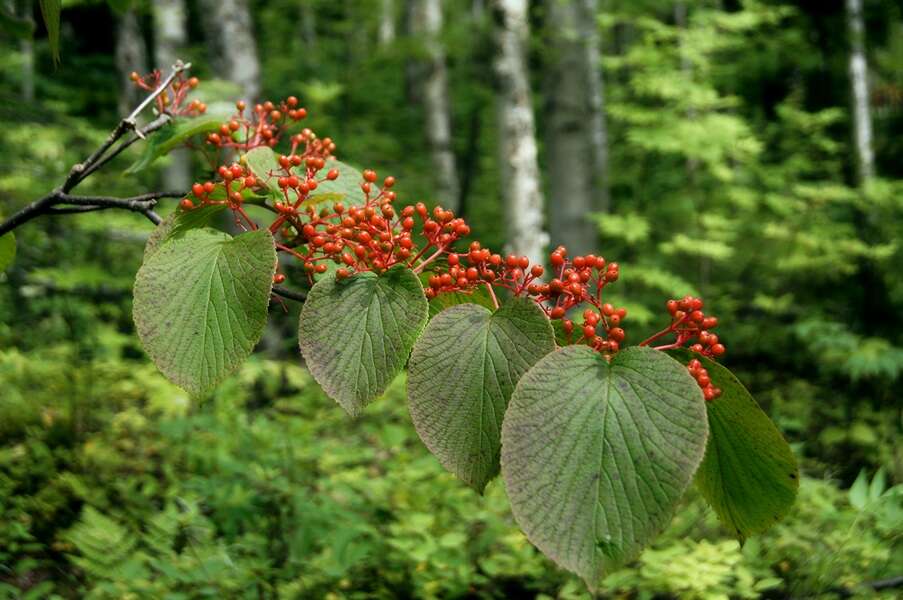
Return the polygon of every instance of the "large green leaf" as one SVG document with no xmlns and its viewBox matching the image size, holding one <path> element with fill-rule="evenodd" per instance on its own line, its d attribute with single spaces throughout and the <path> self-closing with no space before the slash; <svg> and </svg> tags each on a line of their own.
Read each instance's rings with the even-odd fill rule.
<svg viewBox="0 0 903 600">
<path fill-rule="evenodd" d="M 558 564 L 579 574 L 594 590 L 603 571 L 636 556 L 644 545 L 665 527 L 703 457 L 707 435 L 706 414 L 701 390 L 682 365 L 662 352 L 643 347 L 631 347 L 617 353 L 610 362 L 587 346 L 570 346 L 547 355 L 521 378 L 511 399 L 502 427 L 502 472 L 515 518 L 533 544 Z"/>
<path fill-rule="evenodd" d="M 413 272 L 403 267 L 395 267 L 380 275 L 370 272 L 360 273 L 339 282 L 335 277 L 324 277 L 311 288 L 300 315 L 299 344 L 310 371 L 326 392 L 350 414 L 355 417 L 368 402 L 382 393 L 390 381 L 400 372 L 408 358 L 411 350 L 427 319 L 427 303 L 421 284 Z"/>
<path fill-rule="evenodd" d="M 534 302 L 516 298 L 494 312 L 475 304 L 460 304 L 445 310 L 432 319 L 414 347 L 409 365 L 408 384 L 409 408 L 416 430 L 425 444 L 446 468 L 480 493 L 499 470 L 501 424 L 510 397 L 520 377 L 541 358 L 556 348 L 550 321 Z"/>
<path fill-rule="evenodd" d="M 60 25 L 62 4 L 60 0 L 40 0 L 39 5 L 48 35 L 48 41 L 52 57 L 55 64 L 59 63 L 60 59 Z"/>
<path fill-rule="evenodd" d="M 16 241 L 13 233 L 10 232 L 0 237 L 0 271 L 4 270 L 11 265 L 14 260 L 16 253 Z"/>
<path fill-rule="evenodd" d="M 704 459 L 696 477 L 697 485 L 724 525 L 743 542 L 747 537 L 766 530 L 781 518 L 794 503 L 799 484 L 798 466 L 791 449 L 780 432 L 745 388 L 727 368 L 705 357 L 685 351 L 679 351 L 682 359 L 697 358 L 702 362 L 715 386 L 721 388 L 723 394 L 714 400 L 706 403 L 710 428 L 710 436 Z"/>
<path fill-rule="evenodd" d="M 226 209 L 226 205 L 213 204 L 200 206 L 188 211 L 180 209 L 164 218 L 151 233 L 145 246 L 143 263 L 166 241 L 180 236 L 192 229 L 207 227 L 214 218 Z"/>
<path fill-rule="evenodd" d="M 253 350 L 264 329 L 276 260 L 274 241 L 268 230 L 259 230 L 232 237 L 225 233 L 208 228 L 188 230 L 182 235 L 162 243 L 146 260 L 139 270 L 135 283 L 133 313 L 137 332 L 147 352 L 164 375 L 193 395 L 201 395 L 209 391 L 241 364 Z"/>
<path fill-rule="evenodd" d="M 157 159 L 182 145 L 193 136 L 218 130 L 223 121 L 223 116 L 206 115 L 195 117 L 177 117 L 171 122 L 152 134 L 144 145 L 142 155 L 130 166 L 126 169 L 125 174 L 133 174 L 143 171 Z"/>
</svg>

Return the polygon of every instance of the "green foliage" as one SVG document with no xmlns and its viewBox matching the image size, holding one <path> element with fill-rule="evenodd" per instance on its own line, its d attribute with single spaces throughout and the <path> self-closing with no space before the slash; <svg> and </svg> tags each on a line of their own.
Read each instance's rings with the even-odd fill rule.
<svg viewBox="0 0 903 600">
<path fill-rule="evenodd" d="M 0 271 L 7 269 L 12 264 L 15 259 L 16 249 L 16 241 L 14 233 L 10 232 L 0 237 Z"/>
<path fill-rule="evenodd" d="M 408 388 L 408 403 L 414 425 L 424 443 L 446 468 L 480 493 L 499 472 L 500 439 L 502 422 L 511 395 L 520 377 L 541 358 L 556 348 L 550 321 L 534 302 L 519 298 L 508 302 L 494 312 L 476 304 L 469 303 L 452 306 L 433 317 L 414 347 L 409 365 Z"/>
<path fill-rule="evenodd" d="M 262 335 L 265 324 L 276 260 L 273 238 L 266 229 L 249 232 L 236 237 L 208 228 L 188 230 L 184 235 L 165 242 L 148 257 L 137 274 L 134 292 L 134 314 L 136 330 L 146 350 L 160 370 L 172 381 L 196 396 L 202 396 L 238 367 L 250 354 Z"/>
<path fill-rule="evenodd" d="M 314 378 L 323 386 L 324 390 L 352 416 L 357 416 L 366 404 L 381 394 L 406 363 L 414 343 L 426 323 L 428 307 L 420 282 L 410 269 L 398 266 L 378 275 L 372 272 L 362 272 L 340 282 L 331 276 L 320 279 L 311 289 L 300 315 L 298 335 L 301 351 Z"/>
<path fill-rule="evenodd" d="M 609 361 L 586 346 L 568 346 L 543 358 L 521 379 L 511 400 L 502 429 L 502 470 L 515 518 L 531 541 L 558 564 L 579 574 L 593 591 L 597 588 L 602 573 L 637 556 L 644 546 L 666 526 L 702 458 L 708 433 L 701 391 L 682 365 L 663 353 L 642 346 L 622 350 Z"/>
<path fill-rule="evenodd" d="M 157 159 L 182 146 L 193 137 L 217 131 L 225 117 L 207 114 L 203 116 L 175 118 L 162 128 L 152 134 L 143 146 L 142 155 L 124 172 L 128 174 L 134 174 L 145 170 Z"/>
</svg>

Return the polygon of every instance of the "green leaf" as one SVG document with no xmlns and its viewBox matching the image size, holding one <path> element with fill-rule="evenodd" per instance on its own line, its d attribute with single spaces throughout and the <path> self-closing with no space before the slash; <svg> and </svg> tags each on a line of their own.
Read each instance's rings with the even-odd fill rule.
<svg viewBox="0 0 903 600">
<path fill-rule="evenodd" d="M 880 499 L 886 488 L 886 472 L 883 466 L 878 469 L 873 478 L 869 487 L 869 502 L 876 502 Z"/>
<path fill-rule="evenodd" d="M 221 116 L 208 115 L 196 117 L 178 117 L 168 124 L 152 134 L 145 143 L 142 155 L 130 166 L 126 169 L 125 174 L 129 175 L 138 173 L 146 169 L 157 159 L 180 147 L 193 136 L 218 130 L 223 121 Z"/>
<path fill-rule="evenodd" d="M 534 302 L 523 299 L 514 299 L 494 312 L 475 304 L 460 304 L 443 311 L 431 321 L 415 345 L 411 356 L 407 383 L 410 414 L 419 436 L 444 467 L 479 492 L 499 471 L 500 436 L 502 419 L 517 381 L 537 361 L 556 348 L 550 321 Z"/>
<path fill-rule="evenodd" d="M 145 246 L 143 262 L 147 261 L 154 252 L 166 241 L 184 235 L 187 231 L 208 226 L 214 217 L 225 210 L 227 206 L 214 204 L 201 206 L 189 211 L 179 209 L 165 218 L 151 233 Z"/>
<path fill-rule="evenodd" d="M 52 57 L 55 64 L 58 64 L 60 60 L 60 24 L 61 0 L 40 0 L 39 4 L 42 15 L 48 34 L 48 40 Z"/>
<path fill-rule="evenodd" d="M 444 292 L 429 301 L 429 316 L 431 319 L 448 308 L 462 304 L 475 304 L 494 311 L 494 304 L 492 300 L 483 288 L 479 288 L 470 293 L 456 292 Z"/>
<path fill-rule="evenodd" d="M 327 194 L 333 199 L 336 193 L 340 196 L 339 200 L 351 206 L 361 206 L 365 204 L 365 196 L 360 186 L 363 181 L 362 172 L 347 164 L 337 160 L 329 160 L 321 173 L 325 174 L 328 170 L 335 169 L 340 173 L 336 180 L 320 182 L 315 192 L 309 196 L 308 201 L 319 203 L 317 197 Z M 372 194 L 379 193 L 374 184 Z M 334 203 L 338 200 L 329 200 Z"/>
<path fill-rule="evenodd" d="M 233 371 L 249 356 L 264 331 L 276 259 L 274 240 L 267 230 L 259 230 L 232 237 L 215 229 L 190 229 L 179 237 L 163 242 L 147 259 L 139 270 L 135 283 L 133 314 L 137 332 L 145 349 L 166 377 L 193 395 L 198 396 L 208 392 Z"/>
<path fill-rule="evenodd" d="M 323 278 L 312 287 L 300 314 L 299 341 L 301 351 L 313 376 L 331 398 L 337 401 L 351 416 L 356 416 L 367 403 L 382 393 L 388 384 L 402 369 L 427 319 L 427 303 L 420 281 L 411 270 L 398 266 L 378 275 L 372 272 L 359 273 L 340 282 L 333 277 Z"/>
<path fill-rule="evenodd" d="M 684 366 L 663 353 L 644 347 L 631 347 L 617 353 L 610 361 L 587 346 L 569 346 L 545 356 L 519 380 L 503 422 L 501 466 L 514 517 L 532 543 L 559 565 L 579 574 L 594 591 L 603 572 L 636 556 L 644 545 L 665 527 L 703 457 L 707 435 L 706 414 L 701 391 Z"/>
<path fill-rule="evenodd" d="M 707 358 L 685 350 L 674 353 L 685 359 L 696 358 L 702 362 L 714 386 L 722 389 L 722 395 L 711 402 L 706 402 L 710 431 L 709 441 L 705 457 L 696 478 L 698 487 L 721 521 L 742 542 L 751 535 L 765 531 L 785 514 L 794 502 L 799 484 L 799 470 L 792 451 L 780 432 L 745 388 L 727 368 Z"/>
<path fill-rule="evenodd" d="M 271 174 L 280 170 L 275 153 L 271 148 L 265 146 L 261 146 L 248 151 L 242 158 L 243 162 L 260 181 L 265 183 L 269 189 L 277 194 L 282 198 L 282 192 L 278 185 L 278 176 L 271 176 Z"/>
<path fill-rule="evenodd" d="M 869 484 L 866 469 L 862 468 L 859 474 L 848 492 L 848 495 L 851 506 L 858 510 L 864 509 L 869 500 Z"/>
<path fill-rule="evenodd" d="M 14 233 L 10 232 L 0 237 L 0 271 L 2 271 L 9 267 L 15 259 L 16 251 L 16 242 Z"/>
</svg>

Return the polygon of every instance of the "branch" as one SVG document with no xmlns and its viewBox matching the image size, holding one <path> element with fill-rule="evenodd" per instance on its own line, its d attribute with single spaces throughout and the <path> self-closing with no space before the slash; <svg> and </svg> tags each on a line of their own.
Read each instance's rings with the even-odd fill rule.
<svg viewBox="0 0 903 600">
<path fill-rule="evenodd" d="M 39 216 L 47 214 L 72 214 L 90 212 L 109 209 L 122 209 L 140 213 L 144 215 L 155 224 L 159 223 L 161 219 L 153 210 L 160 198 L 177 198 L 185 196 L 186 192 L 171 191 L 167 192 L 154 192 L 126 198 L 122 198 L 103 196 L 77 196 L 66 194 L 60 191 L 56 191 L 28 205 L 13 215 L 5 222 L 0 225 L 0 236 Z"/>
<path fill-rule="evenodd" d="M 114 144 L 129 130 L 134 131 L 139 138 L 143 139 L 146 132 L 136 129 L 136 117 L 161 94 L 165 91 L 178 74 L 190 68 L 190 64 L 177 60 L 170 73 L 164 81 L 135 108 L 128 116 L 122 119 L 108 137 L 106 141 L 85 160 L 74 165 L 71 169 L 61 189 L 64 193 L 70 191 L 96 169 L 93 168 L 104 156 L 108 149 Z M 167 114 L 166 120 L 170 119 Z"/>
<path fill-rule="evenodd" d="M 140 129 L 136 129 L 136 117 L 162 94 L 179 74 L 192 66 L 177 59 L 170 73 L 129 115 L 122 119 L 104 142 L 85 160 L 74 165 L 62 185 L 50 193 L 24 207 L 0 225 L 0 236 L 43 214 L 75 214 L 115 208 L 124 209 L 143 214 L 156 225 L 162 219 L 152 210 L 159 198 L 184 196 L 183 193 L 167 192 L 153 193 L 127 198 L 76 196 L 70 196 L 69 192 L 86 178 L 101 168 L 135 142 L 168 123 L 171 117 L 164 113 Z M 129 130 L 134 131 L 134 136 L 118 145 L 112 152 L 108 152 Z"/>
</svg>

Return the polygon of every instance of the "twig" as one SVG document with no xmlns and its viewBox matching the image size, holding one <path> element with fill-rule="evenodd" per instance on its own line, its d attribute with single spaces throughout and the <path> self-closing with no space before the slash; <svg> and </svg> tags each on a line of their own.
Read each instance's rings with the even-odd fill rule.
<svg viewBox="0 0 903 600">
<path fill-rule="evenodd" d="M 86 160 L 74 165 L 70 171 L 61 189 L 64 193 L 70 191 L 89 174 L 94 171 L 93 166 L 102 158 L 109 148 L 129 130 L 135 131 L 137 136 L 143 139 L 144 131 L 136 129 L 136 117 L 161 94 L 165 91 L 178 74 L 189 68 L 190 64 L 177 60 L 170 73 L 164 81 L 135 108 L 129 115 L 121 120 L 110 134 L 104 143 L 89 156 Z"/>
<path fill-rule="evenodd" d="M 273 293 L 285 298 L 297 301 L 303 303 L 307 298 L 306 292 L 290 290 L 286 288 L 279 286 L 273 286 L 272 291 Z"/>
<path fill-rule="evenodd" d="M 0 225 L 0 236 L 37 217 L 47 214 L 69 214 L 89 212 L 107 209 L 123 209 L 143 214 L 157 225 L 161 218 L 152 211 L 160 198 L 175 198 L 182 197 L 187 193 L 174 191 L 148 193 L 132 197 L 122 198 L 103 196 L 77 196 L 66 194 L 60 191 L 56 191 L 28 205 L 13 215 L 5 222 Z"/>
</svg>

